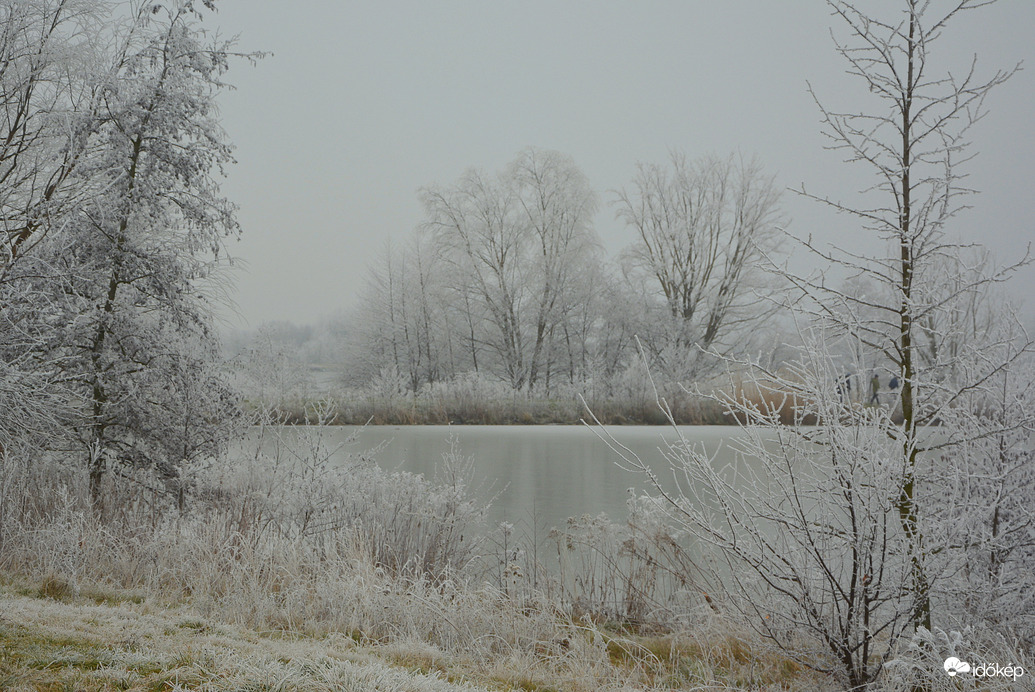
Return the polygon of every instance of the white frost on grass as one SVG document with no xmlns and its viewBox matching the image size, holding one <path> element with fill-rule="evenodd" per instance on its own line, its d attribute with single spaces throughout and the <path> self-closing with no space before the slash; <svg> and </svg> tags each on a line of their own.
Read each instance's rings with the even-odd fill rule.
<svg viewBox="0 0 1035 692">
<path fill-rule="evenodd" d="M 41 669 L 86 689 L 101 689 L 111 685 L 133 688 L 147 682 L 161 681 L 169 690 L 293 689 L 308 692 L 350 691 L 435 692 L 476 691 L 484 688 L 447 681 L 436 671 L 428 674 L 392 667 L 359 650 L 353 641 L 341 635 L 318 639 L 296 637 L 278 638 L 203 620 L 186 611 L 150 612 L 148 606 L 72 605 L 51 600 L 0 594 L 0 639 L 9 655 L 25 665 L 6 677 L 11 689 L 35 689 L 33 676 Z"/>
</svg>

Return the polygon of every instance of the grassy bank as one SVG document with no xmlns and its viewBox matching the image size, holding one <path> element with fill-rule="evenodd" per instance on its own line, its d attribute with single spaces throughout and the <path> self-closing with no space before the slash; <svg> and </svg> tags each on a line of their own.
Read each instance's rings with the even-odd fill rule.
<svg viewBox="0 0 1035 692">
<path fill-rule="evenodd" d="M 319 633 L 285 630 L 264 630 L 199 614 L 188 605 L 164 606 L 137 592 L 105 588 L 82 589 L 77 595 L 48 583 L 19 580 L 0 585 L 0 689 L 16 692 L 32 690 L 302 690 L 314 692 L 380 691 L 449 692 L 488 690 L 702 689 L 829 689 L 824 680 L 773 654 L 763 654 L 733 636 L 643 636 L 591 626 L 573 630 L 557 629 L 558 638 L 536 642 L 524 650 L 510 650 L 487 662 L 416 639 L 386 637 L 381 640 L 364 639 L 337 632 Z"/>
<path fill-rule="evenodd" d="M 672 424 L 655 402 L 608 399 L 591 400 L 534 398 L 519 393 L 507 398 L 469 400 L 457 399 L 443 400 L 416 396 L 380 397 L 360 392 L 319 396 L 286 398 L 271 402 L 247 401 L 248 408 L 268 410 L 287 425 L 302 425 L 316 423 L 336 425 L 577 425 L 594 417 L 605 425 L 636 425 L 663 426 Z M 754 387 L 735 391 L 734 395 L 720 393 L 715 399 L 678 392 L 665 398 L 675 424 L 687 426 L 739 425 L 744 420 L 729 412 L 722 402 L 722 397 L 735 396 L 787 425 L 814 425 L 818 420 L 805 403 L 788 393 L 765 391 Z M 333 411 L 326 418 L 314 414 L 318 410 Z M 860 409 L 867 408 L 862 404 L 854 404 Z"/>
<path fill-rule="evenodd" d="M 0 688 L 12 692 L 35 690 L 73 690 L 80 692 L 108 690 L 302 690 L 318 692 L 415 690 L 421 692 L 448 692 L 485 689 L 449 679 L 440 671 L 395 665 L 390 658 L 339 634 L 319 638 L 258 630 L 203 618 L 185 607 L 161 608 L 143 599 L 138 593 L 112 590 L 84 590 L 78 597 L 64 592 L 53 583 L 38 584 L 22 581 L 0 587 Z"/>
<path fill-rule="evenodd" d="M 791 373 L 781 383 L 736 377 L 699 383 L 692 387 L 667 386 L 657 393 L 644 372 L 644 378 L 615 389 L 603 390 L 572 385 L 544 391 L 515 390 L 504 384 L 471 373 L 451 381 L 425 385 L 415 392 L 396 387 L 341 388 L 325 382 L 322 388 L 311 385 L 289 389 L 253 388 L 246 404 L 253 409 L 275 411 L 285 423 L 299 425 L 314 422 L 314 410 L 334 411 L 320 422 L 335 425 L 447 425 L 573 425 L 594 417 L 606 425 L 667 425 L 671 422 L 658 404 L 661 399 L 677 425 L 736 425 L 744 421 L 726 405 L 730 401 L 742 402 L 784 424 L 814 424 L 816 419 L 809 393 L 788 390 L 787 383 L 796 381 Z M 866 408 L 862 391 L 845 393 L 853 407 Z M 897 405 L 894 394 L 882 392 L 882 406 Z"/>
<path fill-rule="evenodd" d="M 387 397 L 358 393 L 346 393 L 307 398 L 291 398 L 264 404 L 266 408 L 271 408 L 288 424 L 305 424 L 312 421 L 312 412 L 317 405 L 333 404 L 335 413 L 326 423 L 334 425 L 362 425 L 368 423 L 378 425 L 575 425 L 590 417 L 582 401 L 576 398 L 539 398 L 518 394 L 507 397 L 469 399 L 461 398 L 431 398 L 414 395 Z M 668 422 L 654 401 L 640 402 L 599 399 L 588 402 L 593 414 L 607 425 L 664 425 Z M 689 396 L 678 396 L 672 402 L 673 414 L 680 425 L 722 425 L 736 422 L 725 415 L 722 406 L 717 402 Z"/>
<path fill-rule="evenodd" d="M 594 417 L 606 425 L 670 425 L 670 421 L 651 392 L 632 397 L 542 397 L 527 393 L 502 391 L 499 387 L 471 387 L 444 386 L 426 392 L 398 394 L 388 396 L 353 390 L 305 396 L 286 396 L 270 401 L 251 400 L 248 405 L 257 409 L 273 410 L 287 424 L 315 423 L 314 410 L 334 411 L 321 423 L 336 425 L 388 424 L 393 425 L 575 425 Z M 801 412 L 809 406 L 792 393 L 768 389 L 756 383 L 738 384 L 707 397 L 678 389 L 661 395 L 677 425 L 736 425 L 740 422 L 724 403 L 726 398 L 734 398 L 760 410 L 768 412 L 784 424 L 813 424 L 816 418 Z"/>
</svg>

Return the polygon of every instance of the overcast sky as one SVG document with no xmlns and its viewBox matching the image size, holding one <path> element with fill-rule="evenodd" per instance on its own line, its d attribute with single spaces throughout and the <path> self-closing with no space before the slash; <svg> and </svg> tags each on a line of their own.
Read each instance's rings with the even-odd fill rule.
<svg viewBox="0 0 1035 692">
<path fill-rule="evenodd" d="M 869 179 L 843 165 L 838 154 L 823 150 L 819 116 L 806 82 L 833 108 L 872 103 L 835 56 L 830 31 L 845 35 L 820 0 L 691 0 L 660 2 L 520 2 L 458 1 L 222 0 L 215 22 L 224 34 L 240 36 L 239 48 L 273 52 L 256 66 L 236 64 L 229 77 L 238 89 L 222 98 L 223 125 L 237 148 L 237 161 L 223 189 L 239 206 L 244 236 L 231 250 L 242 262 L 235 275 L 239 326 L 254 327 L 269 319 L 308 323 L 353 304 L 369 263 L 387 240 L 402 242 L 423 219 L 416 191 L 424 185 L 452 183 L 470 166 L 496 172 L 527 146 L 558 150 L 573 157 L 603 199 L 595 227 L 611 253 L 632 241 L 608 203 L 611 190 L 629 185 L 637 162 L 663 162 L 674 147 L 693 157 L 710 153 L 755 155 L 779 184 L 848 200 Z M 973 131 L 977 159 L 968 165 L 969 183 L 982 191 L 953 231 L 990 246 L 1004 262 L 1018 257 L 1035 234 L 1035 1 L 1003 0 L 994 6 L 963 15 L 938 43 L 932 60 L 960 70 L 975 53 L 984 74 L 1023 61 L 1027 67 L 990 96 L 988 117 Z M 849 217 L 832 215 L 800 196 L 785 192 L 783 203 L 792 231 L 858 249 L 871 247 Z M 1014 281 L 1013 292 L 1021 297 L 1035 292 L 1035 270 L 1029 268 Z M 861 3 L 888 17 L 902 2 L 865 0 Z"/>
</svg>

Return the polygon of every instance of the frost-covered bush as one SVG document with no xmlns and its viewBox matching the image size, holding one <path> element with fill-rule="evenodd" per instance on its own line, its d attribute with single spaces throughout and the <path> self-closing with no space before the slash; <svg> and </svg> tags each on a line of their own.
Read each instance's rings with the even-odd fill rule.
<svg viewBox="0 0 1035 692">
<path fill-rule="evenodd" d="M 286 428 L 275 426 L 263 427 L 249 445 L 252 451 L 230 466 L 214 470 L 202 488 L 211 500 L 205 511 L 232 514 L 238 523 L 234 530 L 255 543 L 269 537 L 296 542 L 309 542 L 324 550 L 342 552 L 362 551 L 377 566 L 396 576 L 427 577 L 436 580 L 461 575 L 477 552 L 487 504 L 475 497 L 470 484 L 472 464 L 453 441 L 435 478 L 399 471 L 388 472 L 378 466 L 370 454 L 353 453 L 343 450 L 352 440 L 330 445 L 320 425 Z M 330 419 L 335 414 L 329 409 L 317 413 L 318 420 Z"/>
<path fill-rule="evenodd" d="M 1033 659 L 1001 636 L 967 627 L 962 631 L 946 631 L 936 628 L 932 631 L 921 628 L 892 655 L 884 667 L 879 689 L 885 692 L 909 692 L 920 689 L 930 692 L 955 692 L 961 689 L 982 689 L 990 692 L 1032 689 Z"/>
<path fill-rule="evenodd" d="M 924 479 L 932 496 L 940 499 L 939 516 L 951 538 L 954 569 L 944 585 L 949 599 L 961 607 L 953 613 L 955 626 L 982 625 L 1020 638 L 1029 645 L 1035 645 L 1035 364 L 1030 357 L 994 374 L 958 406 L 947 409 L 943 429 L 953 431 L 952 446 L 939 458 L 935 472 Z"/>
<path fill-rule="evenodd" d="M 406 382 L 396 365 L 386 365 L 378 370 L 366 385 L 365 390 L 370 396 L 383 401 L 387 404 L 393 403 L 407 392 Z"/>
<path fill-rule="evenodd" d="M 501 416 L 507 404 L 522 395 L 500 379 L 491 378 L 477 372 L 466 372 L 458 375 L 451 380 L 429 383 L 422 387 L 418 394 L 419 398 L 433 406 L 443 409 L 447 415 L 467 420 L 476 420 Z"/>
<path fill-rule="evenodd" d="M 702 615 L 704 609 L 717 608 L 710 593 L 712 589 L 687 545 L 685 532 L 668 520 L 660 498 L 644 495 L 631 495 L 627 503 L 628 517 L 624 523 L 613 522 L 606 515 L 571 517 L 563 529 L 553 529 L 548 536 L 555 546 L 558 563 L 557 576 L 562 601 L 571 604 L 576 612 L 643 629 L 681 629 Z"/>
<path fill-rule="evenodd" d="M 291 344 L 284 325 L 268 324 L 259 329 L 246 347 L 235 357 L 234 362 L 237 376 L 235 384 L 245 398 L 262 410 L 268 410 L 273 406 L 283 407 L 292 403 L 306 400 L 312 396 L 313 387 L 306 365 L 296 354 L 297 344 Z"/>
</svg>

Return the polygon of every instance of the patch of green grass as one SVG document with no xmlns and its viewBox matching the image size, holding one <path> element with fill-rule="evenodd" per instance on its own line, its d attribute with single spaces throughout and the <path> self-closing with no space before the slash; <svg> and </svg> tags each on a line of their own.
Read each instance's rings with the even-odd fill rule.
<svg viewBox="0 0 1035 692">
<path fill-rule="evenodd" d="M 145 596 L 140 593 L 128 590 L 111 589 L 107 589 L 95 586 L 80 589 L 80 596 L 85 599 L 89 600 L 98 605 L 117 605 L 126 603 L 137 604 L 142 604 L 145 600 Z"/>
<path fill-rule="evenodd" d="M 210 630 L 209 626 L 204 622 L 199 620 L 190 619 L 179 622 L 176 626 L 182 629 L 190 630 L 199 633 L 204 633 Z"/>
</svg>

